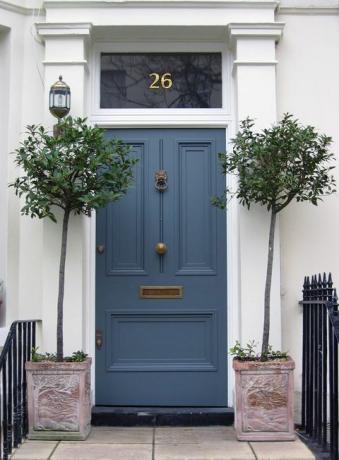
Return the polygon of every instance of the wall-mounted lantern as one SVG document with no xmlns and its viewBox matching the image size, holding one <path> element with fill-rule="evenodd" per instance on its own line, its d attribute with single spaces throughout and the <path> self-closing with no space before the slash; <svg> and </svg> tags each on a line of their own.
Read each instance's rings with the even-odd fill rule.
<svg viewBox="0 0 339 460">
<path fill-rule="evenodd" d="M 70 109 L 71 96 L 70 87 L 62 80 L 62 76 L 60 74 L 59 80 L 52 85 L 50 89 L 49 96 L 49 109 L 52 115 L 56 117 L 59 121 L 69 113 Z M 58 133 L 56 125 L 54 128 L 55 135 Z"/>
</svg>

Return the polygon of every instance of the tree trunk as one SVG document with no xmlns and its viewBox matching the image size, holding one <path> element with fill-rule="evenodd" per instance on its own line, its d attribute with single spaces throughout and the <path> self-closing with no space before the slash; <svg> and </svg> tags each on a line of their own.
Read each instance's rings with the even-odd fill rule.
<svg viewBox="0 0 339 460">
<path fill-rule="evenodd" d="M 68 227 L 70 212 L 67 208 L 64 213 L 63 221 L 61 250 L 59 272 L 59 287 L 58 292 L 57 315 L 57 361 L 63 361 L 63 307 L 64 295 L 65 273 L 65 268 L 67 245 Z"/>
<path fill-rule="evenodd" d="M 277 213 L 272 208 L 269 236 L 268 253 L 267 266 L 266 281 L 265 286 L 264 309 L 264 323 L 263 332 L 262 349 L 262 353 L 267 353 L 268 349 L 269 342 L 270 320 L 270 299 L 271 291 L 272 273 L 273 265 L 274 245 L 275 227 L 276 221 L 276 217 Z"/>
</svg>

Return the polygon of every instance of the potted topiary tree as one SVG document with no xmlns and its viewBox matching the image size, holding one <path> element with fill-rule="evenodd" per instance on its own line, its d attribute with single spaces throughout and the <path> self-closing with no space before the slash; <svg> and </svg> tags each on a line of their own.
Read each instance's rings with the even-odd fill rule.
<svg viewBox="0 0 339 460">
<path fill-rule="evenodd" d="M 255 203 L 266 207 L 270 217 L 266 279 L 264 293 L 264 319 L 261 352 L 256 354 L 255 345 L 252 341 L 243 347 L 238 341 L 230 351 L 234 357 L 233 364 L 236 379 L 235 422 L 238 440 L 294 440 L 293 407 L 293 376 L 294 362 L 285 352 L 273 351 L 269 344 L 270 322 L 270 298 L 273 263 L 275 230 L 277 215 L 294 200 L 301 202 L 305 201 L 317 205 L 323 196 L 334 193 L 335 181 L 331 173 L 333 166 L 328 164 L 334 156 L 328 150 L 332 138 L 320 134 L 311 126 L 303 126 L 288 113 L 277 125 L 259 132 L 254 132 L 254 122 L 249 118 L 241 122 L 239 131 L 234 140 L 231 152 L 219 155 L 224 174 L 234 174 L 237 178 L 237 184 L 234 190 L 226 189 L 223 196 L 213 198 L 212 203 L 221 208 L 225 208 L 228 197 L 236 197 L 242 205 L 249 209 Z"/>
<path fill-rule="evenodd" d="M 24 198 L 24 204 L 20 212 L 31 217 L 50 218 L 53 222 L 57 221 L 56 207 L 60 209 L 63 215 L 59 275 L 59 284 L 57 306 L 57 345 L 56 354 L 41 354 L 33 350 L 32 361 L 26 363 L 28 396 L 29 426 L 29 439 L 85 439 L 89 433 L 91 414 L 90 387 L 90 376 L 91 358 L 82 352 L 76 352 L 70 357 L 64 357 L 63 348 L 63 310 L 68 228 L 71 214 L 90 216 L 92 211 L 120 198 L 127 190 L 133 179 L 132 168 L 136 161 L 129 156 L 129 148 L 118 140 L 105 141 L 102 129 L 88 126 L 85 119 L 68 117 L 59 123 L 56 136 L 50 135 L 43 126 L 27 126 L 27 137 L 16 151 L 15 163 L 23 170 L 23 174 L 12 184 L 17 195 Z"/>
</svg>

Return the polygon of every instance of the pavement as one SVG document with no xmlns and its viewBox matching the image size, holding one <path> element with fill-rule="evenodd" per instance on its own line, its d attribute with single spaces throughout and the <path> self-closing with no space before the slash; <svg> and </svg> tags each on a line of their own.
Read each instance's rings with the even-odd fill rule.
<svg viewBox="0 0 339 460">
<path fill-rule="evenodd" d="M 231 460 L 314 460 L 314 456 L 306 446 L 298 439 L 292 442 L 237 442 L 233 427 L 209 426 L 211 427 L 159 427 L 155 428 L 147 427 L 93 427 L 87 441 L 25 441 L 12 455 L 12 460 Z"/>
</svg>

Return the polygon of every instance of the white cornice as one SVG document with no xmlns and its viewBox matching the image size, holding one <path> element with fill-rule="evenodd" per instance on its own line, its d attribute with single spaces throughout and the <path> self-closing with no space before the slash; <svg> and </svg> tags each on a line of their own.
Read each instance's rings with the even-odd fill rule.
<svg viewBox="0 0 339 460">
<path fill-rule="evenodd" d="M 295 15 L 338 15 L 339 13 L 339 7 L 278 7 L 278 11 L 277 9 L 278 14 Z"/>
<path fill-rule="evenodd" d="M 165 0 L 167 1 L 155 0 L 140 1 L 132 0 L 49 0 L 45 0 L 44 4 L 46 8 L 139 8 L 157 8 L 218 8 L 222 7 L 227 8 L 253 8 L 276 9 L 280 2 L 276 0 Z"/>
<path fill-rule="evenodd" d="M 92 29 L 92 23 L 37 23 L 36 28 L 39 35 L 44 39 L 45 37 L 68 36 L 90 37 Z"/>
<path fill-rule="evenodd" d="M 23 15 L 31 15 L 35 12 L 40 11 L 39 15 L 43 15 L 41 14 L 44 13 L 44 8 L 33 8 L 25 7 L 21 5 L 13 4 L 9 2 L 3 1 L 5 0 L 0 0 L 0 9 L 12 12 Z"/>
<path fill-rule="evenodd" d="M 285 24 L 280 22 L 275 22 L 271 23 L 232 23 L 227 26 L 228 34 L 231 41 L 237 38 L 253 37 L 264 38 L 268 38 L 273 39 L 277 41 L 281 38 L 283 30 Z"/>
<path fill-rule="evenodd" d="M 45 0 L 44 7 L 53 8 L 115 8 L 149 8 L 153 7 L 164 8 L 218 8 L 222 7 L 229 8 L 247 8 L 251 9 L 258 8 L 277 9 L 278 14 L 295 15 L 339 15 L 339 6 L 327 6 L 323 7 L 307 6 L 297 7 L 283 6 L 279 6 L 279 1 L 269 0 L 173 0 L 165 0 L 167 1 L 155 0 L 140 1 L 132 0 L 63 0 Z M 0 0 L 0 9 L 24 15 L 30 15 L 39 9 L 20 5 L 11 3 L 4 0 Z M 41 8 L 39 12 L 44 12 L 45 8 Z"/>
</svg>

